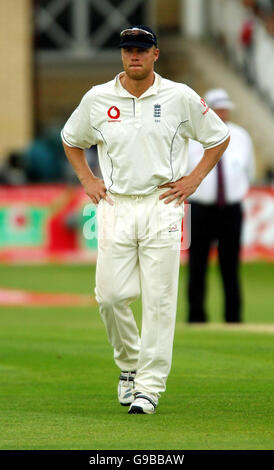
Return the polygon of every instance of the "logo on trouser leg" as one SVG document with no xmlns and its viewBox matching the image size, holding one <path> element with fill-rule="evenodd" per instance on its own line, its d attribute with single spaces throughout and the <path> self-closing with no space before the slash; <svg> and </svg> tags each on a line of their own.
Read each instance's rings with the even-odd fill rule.
<svg viewBox="0 0 274 470">
<path fill-rule="evenodd" d="M 178 224 L 170 224 L 168 228 L 168 232 L 177 232 L 179 231 Z"/>
</svg>

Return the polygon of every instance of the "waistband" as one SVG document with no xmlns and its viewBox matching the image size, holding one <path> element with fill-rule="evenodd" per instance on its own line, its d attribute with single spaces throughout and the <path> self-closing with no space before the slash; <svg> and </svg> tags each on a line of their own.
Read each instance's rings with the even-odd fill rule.
<svg viewBox="0 0 274 470">
<path fill-rule="evenodd" d="M 158 197 L 161 193 L 162 194 L 170 189 L 168 188 L 156 188 L 153 192 L 146 194 L 127 195 L 115 193 L 108 191 L 107 190 L 107 194 L 111 197 L 120 199 L 135 200 L 139 200 L 152 198 L 156 196 Z"/>
</svg>

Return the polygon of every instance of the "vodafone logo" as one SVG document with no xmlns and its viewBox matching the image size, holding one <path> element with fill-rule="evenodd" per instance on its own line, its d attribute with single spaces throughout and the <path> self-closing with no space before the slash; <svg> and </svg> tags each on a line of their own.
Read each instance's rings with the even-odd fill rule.
<svg viewBox="0 0 274 470">
<path fill-rule="evenodd" d="M 116 120 L 119 119 L 120 115 L 120 110 L 115 106 L 113 106 L 109 108 L 107 113 L 109 118 L 112 120 Z"/>
</svg>

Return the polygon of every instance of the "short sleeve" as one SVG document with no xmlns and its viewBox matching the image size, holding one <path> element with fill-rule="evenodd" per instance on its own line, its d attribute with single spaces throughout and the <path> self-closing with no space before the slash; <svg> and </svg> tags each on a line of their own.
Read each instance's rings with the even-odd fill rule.
<svg viewBox="0 0 274 470">
<path fill-rule="evenodd" d="M 85 94 L 80 103 L 69 118 L 61 132 L 61 137 L 65 144 L 71 147 L 77 147 L 81 149 L 85 149 L 97 144 L 96 136 L 92 127 L 90 120 L 90 112 L 92 104 L 92 97 L 89 91 L 88 93 Z"/>
<path fill-rule="evenodd" d="M 226 140 L 230 134 L 229 129 L 226 125 L 217 115 L 198 94 L 188 87 L 186 95 L 188 116 L 188 120 L 184 128 L 184 136 L 190 138 L 199 142 L 203 145 L 204 149 L 208 149 L 217 146 Z"/>
</svg>

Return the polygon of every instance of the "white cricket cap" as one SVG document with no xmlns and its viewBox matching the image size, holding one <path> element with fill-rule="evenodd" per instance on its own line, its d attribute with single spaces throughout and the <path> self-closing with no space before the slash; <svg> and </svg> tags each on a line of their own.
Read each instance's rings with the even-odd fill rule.
<svg viewBox="0 0 274 470">
<path fill-rule="evenodd" d="M 233 102 L 231 100 L 228 94 L 224 89 L 218 88 L 219 89 L 214 89 L 208 90 L 204 97 L 205 100 L 209 107 L 213 108 L 214 109 L 233 109 L 235 106 Z"/>
</svg>

